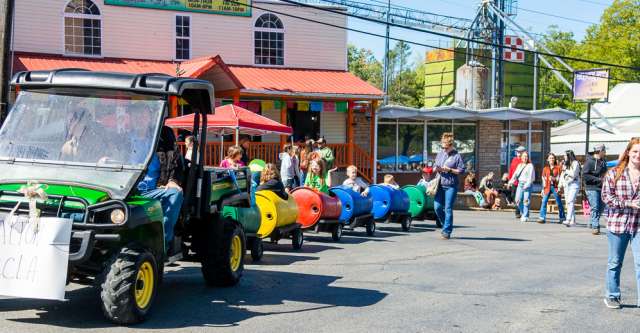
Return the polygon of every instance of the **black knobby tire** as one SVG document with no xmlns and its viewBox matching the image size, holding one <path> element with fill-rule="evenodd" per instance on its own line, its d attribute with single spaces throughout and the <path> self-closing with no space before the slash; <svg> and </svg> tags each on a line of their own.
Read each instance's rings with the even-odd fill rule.
<svg viewBox="0 0 640 333">
<path fill-rule="evenodd" d="M 223 223 L 223 236 L 220 238 L 212 232 L 208 234 L 209 239 L 200 257 L 201 265 L 201 270 L 206 283 L 210 286 L 216 286 L 227 287 L 235 285 L 239 282 L 244 270 L 244 255 L 246 251 L 246 240 L 242 228 L 232 220 L 225 218 L 220 218 L 217 223 Z M 232 244 L 235 237 L 239 237 L 241 244 L 241 252 L 239 258 L 240 261 L 238 267 L 234 270 L 231 263 L 232 251 Z"/>
<path fill-rule="evenodd" d="M 264 246 L 262 240 L 263 239 L 257 238 L 255 239 L 254 239 L 251 245 L 251 253 L 252 261 L 254 262 L 258 262 L 262 259 L 264 252 Z"/>
<path fill-rule="evenodd" d="M 366 232 L 367 236 L 373 236 L 375 235 L 376 227 L 376 222 L 373 220 L 370 221 L 370 222 L 366 224 Z"/>
<path fill-rule="evenodd" d="M 142 322 L 149 313 L 156 295 L 158 284 L 158 268 L 155 258 L 149 251 L 143 250 L 136 250 L 124 247 L 118 254 L 114 256 L 104 273 L 102 282 L 100 286 L 100 295 L 102 302 L 102 309 L 105 316 L 110 320 L 117 324 L 132 324 Z M 141 268 L 147 262 L 152 269 L 152 279 L 153 281 L 150 299 L 145 307 L 141 308 L 136 301 L 136 288 L 148 287 L 138 285 L 138 275 Z"/>
<path fill-rule="evenodd" d="M 402 217 L 401 226 L 403 231 L 410 231 L 411 227 L 412 220 L 411 216 L 407 216 L 403 218 Z"/>
<path fill-rule="evenodd" d="M 292 238 L 292 246 L 294 250 L 300 250 L 302 247 L 304 240 L 303 231 L 299 228 L 297 228 L 293 230 L 291 234 Z"/>
<path fill-rule="evenodd" d="M 343 231 L 343 225 L 340 223 L 339 223 L 333 228 L 332 233 L 332 240 L 336 242 L 339 242 L 341 239 Z"/>
</svg>

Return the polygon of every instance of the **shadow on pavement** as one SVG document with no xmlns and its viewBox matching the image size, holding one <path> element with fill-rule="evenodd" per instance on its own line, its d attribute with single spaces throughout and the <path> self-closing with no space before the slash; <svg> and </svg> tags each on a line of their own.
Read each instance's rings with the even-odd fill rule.
<svg viewBox="0 0 640 333">
<path fill-rule="evenodd" d="M 188 267 L 165 275 L 165 280 L 159 291 L 151 314 L 146 322 L 134 326 L 135 330 L 152 329 L 164 329 L 194 327 L 231 327 L 238 326 L 240 322 L 254 317 L 278 314 L 307 312 L 327 308 L 342 307 L 355 308 L 373 305 L 385 298 L 387 294 L 375 290 L 332 286 L 341 277 L 296 273 L 246 270 L 243 279 L 238 286 L 230 288 L 209 288 L 205 286 L 198 267 Z M 60 302 L 33 300 L 0 299 L 0 307 L 3 311 L 38 310 L 37 318 L 18 318 L 11 321 L 39 325 L 50 325 L 64 328 L 79 329 L 115 327 L 102 316 L 100 302 L 96 289 L 87 287 L 67 292 L 68 302 Z M 282 305 L 282 311 L 263 312 L 253 311 L 249 307 Z"/>
<path fill-rule="evenodd" d="M 297 262 L 317 260 L 320 258 L 316 257 L 297 255 L 283 255 L 277 254 L 270 252 L 265 252 L 261 260 L 257 262 L 253 262 L 248 254 L 245 258 L 245 264 L 253 264 L 261 266 L 278 265 L 290 265 Z"/>
<path fill-rule="evenodd" d="M 466 240 L 474 240 L 495 241 L 512 241 L 517 242 L 532 241 L 528 239 L 512 238 L 492 237 L 453 237 L 453 239 Z"/>
<path fill-rule="evenodd" d="M 290 243 L 273 244 L 267 241 L 264 242 L 264 248 L 265 252 L 286 253 L 298 253 L 313 254 L 328 250 L 339 250 L 343 249 L 342 247 L 322 245 L 315 244 L 311 244 L 305 243 L 308 241 L 305 234 L 305 241 L 302 246 L 300 250 L 293 249 Z"/>
</svg>

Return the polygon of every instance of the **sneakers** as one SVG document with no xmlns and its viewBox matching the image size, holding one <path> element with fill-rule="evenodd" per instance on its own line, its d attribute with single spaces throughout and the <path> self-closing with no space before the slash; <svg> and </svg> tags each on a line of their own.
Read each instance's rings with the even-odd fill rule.
<svg viewBox="0 0 640 333">
<path fill-rule="evenodd" d="M 600 229 L 598 226 L 597 228 L 593 228 L 592 233 L 592 235 L 599 235 L 600 233 Z"/>
<path fill-rule="evenodd" d="M 541 224 L 545 224 L 546 223 L 545 219 L 542 218 L 538 218 L 537 223 Z"/>
<path fill-rule="evenodd" d="M 528 222 L 528 218 L 524 216 L 523 215 L 520 219 L 521 222 L 524 223 Z"/>
<path fill-rule="evenodd" d="M 562 220 L 562 224 L 566 226 L 566 227 L 570 227 L 570 225 L 569 221 L 565 221 L 567 220 L 563 221 Z"/>
<path fill-rule="evenodd" d="M 445 233 L 442 233 L 441 235 L 441 239 L 444 240 L 448 240 L 450 239 L 450 235 Z"/>
<path fill-rule="evenodd" d="M 614 309 L 620 309 L 621 307 L 621 303 L 619 298 L 615 297 L 606 297 L 608 298 L 604 298 L 604 302 L 607 307 L 607 308 Z"/>
</svg>

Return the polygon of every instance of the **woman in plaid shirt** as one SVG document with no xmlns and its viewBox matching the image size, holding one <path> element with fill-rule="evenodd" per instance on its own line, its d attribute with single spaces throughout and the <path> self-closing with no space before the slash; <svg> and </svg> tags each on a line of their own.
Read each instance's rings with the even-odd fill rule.
<svg viewBox="0 0 640 333">
<path fill-rule="evenodd" d="M 620 159 L 617 167 L 607 173 L 603 182 L 602 195 L 603 202 L 607 205 L 607 221 L 609 252 L 606 282 L 607 295 L 604 301 L 607 307 L 617 309 L 621 307 L 620 298 L 620 274 L 627 246 L 631 243 L 636 273 L 637 287 L 640 292 L 640 235 L 637 230 L 640 218 L 640 136 L 631 139 Z M 640 305 L 640 295 L 636 304 Z"/>
</svg>

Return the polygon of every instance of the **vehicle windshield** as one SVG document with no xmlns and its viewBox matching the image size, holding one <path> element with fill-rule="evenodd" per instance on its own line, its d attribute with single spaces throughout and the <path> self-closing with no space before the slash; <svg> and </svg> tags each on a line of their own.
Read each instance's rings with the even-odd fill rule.
<svg viewBox="0 0 640 333">
<path fill-rule="evenodd" d="M 147 160 L 150 156 L 163 112 L 165 102 L 157 97 L 139 95 L 130 93 L 95 90 L 76 90 L 72 91 L 46 90 L 20 91 L 14 104 L 5 122 L 0 130 L 0 159 L 28 160 L 34 162 L 41 161 L 51 163 L 60 162 L 66 164 L 143 169 Z"/>
</svg>

